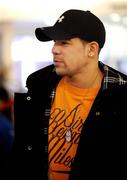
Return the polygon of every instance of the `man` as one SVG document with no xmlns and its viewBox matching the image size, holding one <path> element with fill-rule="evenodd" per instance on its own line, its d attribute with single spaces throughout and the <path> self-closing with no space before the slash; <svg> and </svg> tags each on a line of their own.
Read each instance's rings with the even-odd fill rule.
<svg viewBox="0 0 127 180">
<path fill-rule="evenodd" d="M 63 13 L 53 26 L 40 28 L 35 29 L 35 34 L 38 40 L 43 41 L 48 41 L 53 40 L 54 44 L 52 50 L 54 64 L 39 70 L 31 74 L 27 79 L 26 85 L 29 91 L 23 94 L 19 93 L 15 93 L 14 116 L 15 114 L 15 151 L 14 155 L 16 160 L 16 167 L 15 172 L 19 175 L 18 179 L 40 179 L 65 180 L 69 179 L 73 180 L 82 179 L 108 179 L 127 178 L 126 171 L 127 154 L 126 141 L 127 137 L 126 124 L 127 90 L 127 76 L 108 66 L 99 61 L 99 53 L 105 42 L 105 29 L 101 20 L 89 11 L 75 10 L 71 9 Z"/>
</svg>

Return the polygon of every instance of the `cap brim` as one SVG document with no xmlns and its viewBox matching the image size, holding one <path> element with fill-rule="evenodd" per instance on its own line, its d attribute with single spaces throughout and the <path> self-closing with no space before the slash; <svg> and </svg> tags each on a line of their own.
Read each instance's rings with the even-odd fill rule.
<svg viewBox="0 0 127 180">
<path fill-rule="evenodd" d="M 48 26 L 50 27 L 37 28 L 35 31 L 36 38 L 41 41 L 45 41 L 56 40 L 65 40 L 73 38 L 74 36 L 69 34 L 69 33 L 66 32 L 66 34 L 63 30 L 53 27 L 55 26 Z"/>
</svg>

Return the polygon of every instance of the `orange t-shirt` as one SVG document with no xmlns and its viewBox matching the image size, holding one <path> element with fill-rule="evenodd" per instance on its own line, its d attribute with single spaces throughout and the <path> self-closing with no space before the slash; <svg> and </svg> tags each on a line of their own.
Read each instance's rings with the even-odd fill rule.
<svg viewBox="0 0 127 180">
<path fill-rule="evenodd" d="M 80 88 L 73 86 L 66 82 L 65 78 L 62 78 L 57 87 L 56 92 L 55 98 L 51 109 L 51 113 L 49 122 L 48 143 L 48 150 L 49 172 L 49 179 L 54 180 L 68 180 L 69 173 L 71 170 L 71 165 L 74 160 L 75 155 L 77 150 L 79 140 L 82 128 L 85 121 L 100 87 L 101 86 L 94 88 L 90 89 L 86 89 Z"/>
</svg>

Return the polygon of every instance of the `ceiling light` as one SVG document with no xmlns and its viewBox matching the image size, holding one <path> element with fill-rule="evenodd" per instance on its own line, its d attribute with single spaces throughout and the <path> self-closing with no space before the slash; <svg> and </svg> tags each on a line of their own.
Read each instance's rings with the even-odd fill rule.
<svg viewBox="0 0 127 180">
<path fill-rule="evenodd" d="M 116 13 L 112 13 L 110 16 L 111 20 L 114 22 L 120 22 L 121 20 L 121 16 L 120 15 Z"/>
</svg>

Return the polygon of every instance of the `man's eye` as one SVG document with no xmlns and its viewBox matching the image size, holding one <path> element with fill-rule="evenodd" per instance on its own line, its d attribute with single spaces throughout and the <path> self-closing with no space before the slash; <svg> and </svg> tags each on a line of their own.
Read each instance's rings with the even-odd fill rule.
<svg viewBox="0 0 127 180">
<path fill-rule="evenodd" d="M 69 41 L 55 41 L 54 40 L 55 44 L 61 45 L 65 45 L 69 44 Z"/>
<path fill-rule="evenodd" d="M 61 44 L 65 45 L 69 43 L 67 41 L 63 41 L 62 40 Z"/>
</svg>

